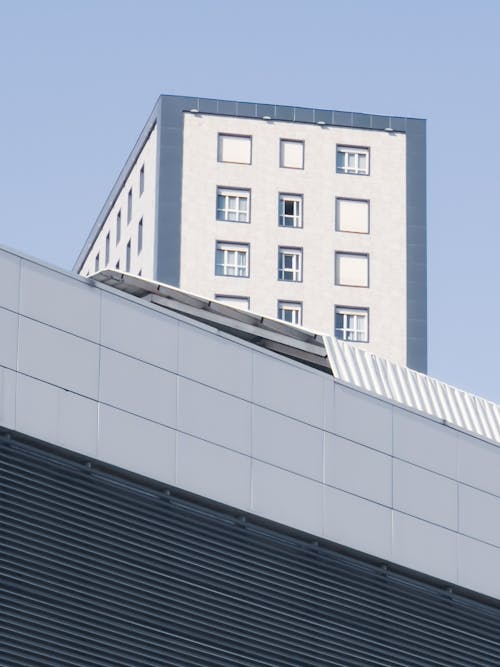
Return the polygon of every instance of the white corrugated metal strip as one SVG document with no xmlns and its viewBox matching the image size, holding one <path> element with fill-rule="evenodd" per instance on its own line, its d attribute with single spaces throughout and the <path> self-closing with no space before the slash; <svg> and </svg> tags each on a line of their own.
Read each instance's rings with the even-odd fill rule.
<svg viewBox="0 0 500 667">
<path fill-rule="evenodd" d="M 353 345 L 339 341 L 329 336 L 324 336 L 324 342 L 334 377 L 382 397 L 423 412 L 477 435 L 500 443 L 500 406 L 428 376 L 371 354 Z"/>
</svg>

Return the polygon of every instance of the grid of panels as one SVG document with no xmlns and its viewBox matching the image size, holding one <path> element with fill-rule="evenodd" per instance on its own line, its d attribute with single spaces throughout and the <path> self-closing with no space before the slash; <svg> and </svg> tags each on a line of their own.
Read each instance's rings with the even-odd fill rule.
<svg viewBox="0 0 500 667">
<path fill-rule="evenodd" d="M 3 437 L 0 441 L 0 489 L 2 496 L 0 570 L 1 574 L 0 663 L 4 667 L 104 666 L 151 667 L 159 665 L 266 666 L 314 665 L 406 667 L 497 666 L 500 662 L 500 610 L 362 561 L 254 524 L 220 510 L 171 496 L 147 486 L 136 484 Z"/>
</svg>

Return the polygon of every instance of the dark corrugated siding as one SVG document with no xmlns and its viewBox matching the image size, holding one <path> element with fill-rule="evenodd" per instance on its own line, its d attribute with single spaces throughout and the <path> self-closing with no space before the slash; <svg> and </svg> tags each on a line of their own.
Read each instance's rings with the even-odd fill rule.
<svg viewBox="0 0 500 667">
<path fill-rule="evenodd" d="M 383 569 L 374 565 L 238 519 L 227 514 L 94 469 L 24 444 L 3 440 L 0 444 L 0 659 L 1 667 L 44 666 L 51 667 L 197 665 L 202 667 L 239 665 L 296 666 L 460 666 L 483 667 L 500 665 L 500 610 Z"/>
</svg>

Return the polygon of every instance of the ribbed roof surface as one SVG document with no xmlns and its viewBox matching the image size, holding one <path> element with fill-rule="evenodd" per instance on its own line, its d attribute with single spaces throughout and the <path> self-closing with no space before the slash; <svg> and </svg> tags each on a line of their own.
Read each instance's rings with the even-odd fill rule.
<svg viewBox="0 0 500 667">
<path fill-rule="evenodd" d="M 477 435 L 500 442 L 500 407 L 492 402 L 451 386 L 429 376 L 399 365 L 365 351 L 355 346 L 341 342 L 329 336 L 324 336 L 324 342 L 334 377 L 382 397 L 420 411 Z"/>
</svg>

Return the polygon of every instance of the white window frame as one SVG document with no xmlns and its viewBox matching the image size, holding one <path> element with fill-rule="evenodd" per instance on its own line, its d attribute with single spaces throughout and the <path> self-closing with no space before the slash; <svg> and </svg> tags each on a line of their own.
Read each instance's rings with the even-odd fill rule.
<svg viewBox="0 0 500 667">
<path fill-rule="evenodd" d="M 303 249 L 301 248 L 286 247 L 280 246 L 278 249 L 278 280 L 289 282 L 302 282 L 302 277 L 303 273 L 302 269 L 303 263 Z M 292 258 L 292 267 L 285 267 L 285 260 L 288 256 Z"/>
<path fill-rule="evenodd" d="M 216 217 L 217 221 L 244 223 L 250 223 L 250 203 L 251 197 L 249 189 L 233 188 L 218 186 L 216 192 Z M 220 207 L 219 202 L 219 197 L 224 198 L 224 204 Z M 235 207 L 231 206 L 231 199 L 236 198 Z M 240 206 L 244 202 L 246 202 L 246 210 Z"/>
<path fill-rule="evenodd" d="M 336 338 L 344 341 L 353 342 L 361 342 L 365 343 L 369 342 L 369 308 L 363 308 L 336 306 L 335 308 L 334 333 Z M 342 316 L 342 326 L 337 327 L 337 315 Z M 353 317 L 354 321 L 353 326 L 349 326 L 348 317 Z M 364 321 L 364 326 L 359 325 Z"/>
<path fill-rule="evenodd" d="M 280 227 L 299 228 L 303 228 L 303 195 L 284 193 L 279 193 L 279 209 L 278 224 Z M 294 210 L 293 214 L 285 214 L 285 208 L 286 202 L 292 202 Z M 287 222 L 291 222 L 291 224 L 286 224 Z"/>
<path fill-rule="evenodd" d="M 249 244 L 234 243 L 230 242 L 216 241 L 215 260 L 215 275 L 219 276 L 234 277 L 240 277 L 249 278 L 249 270 L 250 248 Z"/>
<path fill-rule="evenodd" d="M 302 322 L 303 306 L 302 302 L 281 301 L 281 299 L 278 303 L 277 316 L 279 320 L 298 326 L 302 326 Z M 285 313 L 290 313 L 291 317 L 289 320 L 282 316 Z"/>
<path fill-rule="evenodd" d="M 339 173 L 359 175 L 369 175 L 370 171 L 370 152 L 369 148 L 365 147 L 348 146 L 342 145 L 337 145 L 336 150 L 336 172 Z M 359 166 L 359 160 L 360 156 L 364 156 L 366 159 L 366 167 L 364 168 Z M 353 164 L 349 165 L 350 156 L 353 160 Z M 339 161 L 339 156 L 342 156 L 342 162 Z"/>
</svg>

